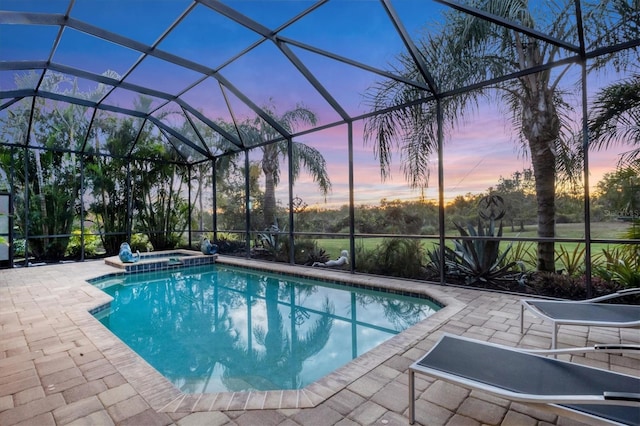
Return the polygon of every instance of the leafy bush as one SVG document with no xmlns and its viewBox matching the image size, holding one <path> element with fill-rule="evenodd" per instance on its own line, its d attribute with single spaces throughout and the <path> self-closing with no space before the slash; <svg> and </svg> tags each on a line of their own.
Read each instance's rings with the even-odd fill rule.
<svg viewBox="0 0 640 426">
<path fill-rule="evenodd" d="M 219 235 L 218 239 L 214 242 L 218 247 L 218 253 L 223 254 L 233 254 L 244 253 L 246 244 L 245 242 L 237 239 L 229 235 Z"/>
<path fill-rule="evenodd" d="M 259 233 L 258 234 L 256 244 L 252 251 L 253 257 L 267 257 L 273 260 L 286 261 L 288 260 L 288 235 L 284 233 L 286 228 L 280 229 L 277 222 L 275 223 L 265 230 Z"/>
<path fill-rule="evenodd" d="M 562 266 L 561 271 L 571 276 L 578 276 L 584 274 L 585 260 L 585 256 L 586 246 L 582 246 L 581 244 L 577 244 L 575 248 L 571 251 L 567 250 L 564 246 L 559 246 L 559 252 L 555 260 Z"/>
<path fill-rule="evenodd" d="M 537 260 L 535 244 L 531 242 L 523 241 L 518 241 L 510 245 L 511 248 L 505 253 L 505 262 L 517 262 L 526 269 L 531 270 L 535 270 L 537 267 Z"/>
<path fill-rule="evenodd" d="M 25 255 L 26 240 L 24 239 L 16 239 L 18 240 L 14 240 L 12 245 L 13 247 L 13 255 L 16 257 L 24 257 Z"/>
<path fill-rule="evenodd" d="M 612 249 L 603 249 L 601 253 L 595 257 L 593 271 L 593 275 L 608 281 L 616 282 L 623 288 L 629 288 L 640 287 L 640 269 L 637 264 L 637 258 L 634 251 L 621 248 L 616 248 Z"/>
<path fill-rule="evenodd" d="M 103 251 L 100 236 L 93 234 L 88 230 L 85 229 L 84 236 L 84 253 L 86 257 L 95 257 Z M 81 230 L 74 230 L 67 246 L 65 255 L 74 258 L 80 258 L 82 246 Z"/>
<path fill-rule="evenodd" d="M 145 252 L 153 251 L 154 247 L 146 234 L 136 233 L 131 236 L 130 246 L 134 254 L 136 251 Z"/>
<path fill-rule="evenodd" d="M 438 227 L 432 224 L 424 224 L 420 230 L 420 234 L 425 235 L 437 235 L 438 233 Z"/>
<path fill-rule="evenodd" d="M 330 257 L 324 249 L 318 247 L 317 243 L 310 239 L 304 239 L 297 240 L 295 246 L 296 250 L 295 257 L 295 263 L 302 264 L 309 266 L 313 265 L 316 262 L 324 263 L 331 259 Z"/>
<path fill-rule="evenodd" d="M 528 276 L 527 285 L 529 292 L 534 294 L 573 300 L 583 300 L 587 298 L 586 284 L 586 280 L 584 276 L 579 277 L 562 274 L 547 272 L 538 272 Z M 618 283 L 596 277 L 592 277 L 592 297 L 596 297 L 612 293 L 622 289 L 622 286 Z"/>
<path fill-rule="evenodd" d="M 623 247 L 623 251 L 629 253 L 627 254 L 632 257 L 628 259 L 637 265 L 640 270 L 640 244 L 628 244 Z M 627 231 L 623 233 L 622 238 L 632 240 L 640 240 L 640 220 L 637 220 L 632 223 L 632 225 Z"/>
<path fill-rule="evenodd" d="M 361 246 L 356 248 L 356 268 L 359 272 L 415 279 L 424 278 L 425 274 L 423 263 L 426 254 L 423 246 L 419 240 L 413 239 L 392 238 L 383 240 L 379 246 L 372 250 L 365 250 Z"/>
</svg>

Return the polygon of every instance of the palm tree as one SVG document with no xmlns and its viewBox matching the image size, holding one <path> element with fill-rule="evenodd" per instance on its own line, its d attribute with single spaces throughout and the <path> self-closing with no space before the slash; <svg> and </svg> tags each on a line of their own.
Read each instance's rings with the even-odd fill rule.
<svg viewBox="0 0 640 426">
<path fill-rule="evenodd" d="M 334 305 L 326 296 L 322 308 L 322 313 L 318 312 L 319 316 L 304 334 L 299 330 L 300 325 L 293 320 L 285 321 L 280 310 L 282 305 L 289 305 L 290 313 L 295 317 L 296 309 L 306 309 L 296 304 L 296 292 L 315 291 L 312 286 L 300 288 L 289 283 L 281 287 L 281 283 L 270 278 L 265 278 L 260 281 L 260 293 L 264 293 L 264 302 L 266 313 L 266 320 L 259 325 L 254 325 L 248 337 L 248 342 L 238 342 L 227 352 L 227 356 L 220 362 L 224 366 L 222 381 L 230 391 L 251 390 L 296 389 L 300 387 L 301 375 L 305 362 L 321 351 L 329 340 L 333 325 Z M 248 308 L 255 298 L 247 286 Z M 285 302 L 287 293 L 289 297 L 289 303 Z M 261 348 L 253 347 L 254 342 Z M 260 370 L 264 374 L 255 374 Z M 255 323 L 250 319 L 249 324 Z M 249 309 L 248 315 L 252 315 Z M 236 380 L 242 377 L 242 381 Z"/>
<path fill-rule="evenodd" d="M 427 184 L 429 172 L 428 161 L 439 147 L 438 122 L 442 125 L 443 134 L 449 133 L 468 106 L 476 106 L 481 99 L 494 95 L 508 106 L 511 112 L 510 119 L 524 149 L 531 158 L 537 202 L 537 229 L 539 238 L 551 239 L 555 234 L 555 191 L 557 172 L 572 169 L 574 157 L 568 144 L 563 143 L 564 125 L 564 103 L 558 85 L 566 69 L 555 74 L 543 65 L 557 60 L 562 51 L 559 45 L 545 42 L 528 34 L 515 31 L 475 16 L 451 11 L 447 13 L 441 32 L 420 40 L 417 46 L 432 78 L 430 83 L 412 56 L 405 54 L 399 56 L 399 69 L 403 77 L 431 85 L 435 94 L 475 85 L 481 88 L 429 102 L 414 102 L 430 95 L 423 90 L 397 81 L 380 82 L 367 95 L 373 111 L 389 110 L 381 115 L 375 115 L 365 124 L 365 139 L 375 141 L 375 152 L 378 157 L 385 177 L 394 147 L 400 147 L 404 162 L 403 167 L 406 177 L 414 187 Z M 537 28 L 528 0 L 475 0 L 466 5 L 525 28 Z M 553 20 L 542 32 L 559 40 L 576 39 L 575 27 L 568 12 L 572 2 L 567 2 L 565 6 L 559 4 Z M 555 271 L 554 241 L 540 241 L 537 247 L 537 269 L 541 271 Z M 540 66 L 538 71 L 501 82 L 504 76 Z M 485 82 L 494 80 L 494 84 L 482 86 Z M 440 110 L 443 120 L 438 120 Z"/>
<path fill-rule="evenodd" d="M 589 121 L 590 145 L 597 149 L 607 148 L 614 144 L 629 144 L 633 149 L 622 154 L 620 160 L 621 165 L 625 163 L 631 164 L 640 162 L 640 74 L 635 74 L 628 79 L 611 84 L 598 92 L 593 103 L 594 107 Z"/>
<path fill-rule="evenodd" d="M 280 180 L 280 164 L 279 160 L 287 158 L 288 152 L 288 140 L 279 141 L 261 146 L 262 154 L 261 167 L 265 177 L 265 186 L 263 211 L 264 225 L 276 224 L 276 204 L 275 189 Z M 331 191 L 331 183 L 327 172 L 325 159 L 317 149 L 292 140 L 292 183 L 296 180 L 300 173 L 301 166 L 309 173 L 317 184 L 322 194 L 326 196 Z M 307 108 L 298 104 L 294 109 L 287 111 L 279 116 L 274 108 L 265 107 L 265 111 L 274 118 L 288 133 L 293 133 L 297 126 L 301 124 L 308 124 L 315 125 L 317 120 L 315 114 Z M 260 119 L 256 118 L 245 122 L 241 128 L 243 134 L 252 145 L 281 138 L 280 134 L 273 128 Z"/>
</svg>

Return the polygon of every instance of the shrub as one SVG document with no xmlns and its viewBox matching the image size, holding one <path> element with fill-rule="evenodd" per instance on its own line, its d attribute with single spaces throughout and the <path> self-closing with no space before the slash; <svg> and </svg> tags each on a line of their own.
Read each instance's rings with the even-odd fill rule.
<svg viewBox="0 0 640 426">
<path fill-rule="evenodd" d="M 153 251 L 154 248 L 146 234 L 138 233 L 134 233 L 136 234 L 132 234 L 130 244 L 131 250 L 135 253 L 136 251 L 145 252 Z"/>
<path fill-rule="evenodd" d="M 25 239 L 18 239 L 14 240 L 12 245 L 13 251 L 13 255 L 16 257 L 25 257 L 25 253 L 26 241 Z"/>
<path fill-rule="evenodd" d="M 424 278 L 425 274 L 425 270 L 422 263 L 426 255 L 424 248 L 420 241 L 416 239 L 391 238 L 383 240 L 381 244 L 372 250 L 366 250 L 359 246 L 356 250 L 356 269 L 361 272 L 381 275 L 385 275 L 415 279 Z"/>
<path fill-rule="evenodd" d="M 623 247 L 623 251 L 630 256 L 628 259 L 632 264 L 635 264 L 640 270 L 640 244 L 628 244 Z M 627 231 L 623 233 L 622 237 L 625 239 L 634 240 L 640 240 L 640 220 L 635 220 L 632 225 Z"/>
<path fill-rule="evenodd" d="M 101 250 L 101 240 L 99 236 L 93 234 L 87 230 L 84 231 L 84 253 L 86 257 L 94 257 L 98 255 Z M 65 255 L 74 258 L 80 258 L 82 246 L 81 230 L 73 230 L 67 247 Z"/>
<path fill-rule="evenodd" d="M 285 234 L 286 227 L 280 229 L 277 222 L 263 231 L 258 233 L 255 247 L 253 248 L 252 253 L 253 257 L 265 257 L 270 258 L 273 260 L 286 262 L 288 259 L 288 244 L 289 238 L 287 234 Z"/>
<path fill-rule="evenodd" d="M 318 247 L 317 243 L 312 240 L 307 240 L 306 239 L 297 242 L 295 248 L 296 246 L 295 262 L 310 266 L 317 262 L 324 263 L 331 259 L 324 249 Z M 309 247 L 309 242 L 311 244 Z"/>
<path fill-rule="evenodd" d="M 431 224 L 424 224 L 419 232 L 423 235 L 436 235 L 438 232 L 438 228 L 435 226 Z"/>
<path fill-rule="evenodd" d="M 587 248 L 578 243 L 572 251 L 566 250 L 563 245 L 559 247 L 559 252 L 555 260 L 562 266 L 562 271 L 571 276 L 578 276 L 584 273 L 585 259 L 584 255 Z"/>
<path fill-rule="evenodd" d="M 233 254 L 244 253 L 246 245 L 244 241 L 233 238 L 229 236 L 222 235 L 214 242 L 218 247 L 218 253 L 223 254 Z"/>
<path fill-rule="evenodd" d="M 594 258 L 593 275 L 601 278 L 607 281 L 615 281 L 623 288 L 629 288 L 640 287 L 640 268 L 637 267 L 637 258 L 635 252 L 631 250 L 618 248 L 612 249 L 603 249 L 601 253 Z"/>
<path fill-rule="evenodd" d="M 537 267 L 537 260 L 535 244 L 531 242 L 523 241 L 518 241 L 510 245 L 511 248 L 506 252 L 505 258 L 505 262 L 515 262 L 520 264 L 524 269 L 535 270 Z"/>
<path fill-rule="evenodd" d="M 531 293 L 552 297 L 575 300 L 583 300 L 587 298 L 586 284 L 586 280 L 585 276 L 578 277 L 565 274 L 561 274 L 548 272 L 538 272 L 528 276 L 527 285 Z M 621 284 L 596 277 L 592 277 L 592 297 L 596 297 L 612 293 L 622 289 Z"/>
</svg>

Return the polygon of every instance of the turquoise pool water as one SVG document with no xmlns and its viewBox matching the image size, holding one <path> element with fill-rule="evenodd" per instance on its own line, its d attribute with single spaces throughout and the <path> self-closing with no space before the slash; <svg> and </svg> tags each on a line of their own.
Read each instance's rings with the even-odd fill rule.
<svg viewBox="0 0 640 426">
<path fill-rule="evenodd" d="M 430 300 L 340 286 L 301 278 L 255 271 L 217 264 L 168 271 L 106 277 L 91 282 L 115 298 L 110 308 L 96 315 L 104 325 L 185 393 L 233 391 L 299 389 L 326 375 L 438 310 L 440 306 Z"/>
</svg>

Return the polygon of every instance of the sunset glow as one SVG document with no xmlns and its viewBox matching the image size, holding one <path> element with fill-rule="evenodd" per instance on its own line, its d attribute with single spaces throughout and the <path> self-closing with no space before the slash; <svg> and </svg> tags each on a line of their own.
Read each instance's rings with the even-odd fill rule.
<svg viewBox="0 0 640 426">
<path fill-rule="evenodd" d="M 398 68 L 400 53 L 407 54 L 406 46 L 381 3 L 370 1 L 330 1 L 299 20 L 293 19 L 316 4 L 311 1 L 229 1 L 227 5 L 247 16 L 250 21 L 231 19 L 211 6 L 186 0 L 159 1 L 139 0 L 127 2 L 127 10 L 111 7 L 108 1 L 77 0 L 69 12 L 69 17 L 94 27 L 92 31 L 65 26 L 58 45 L 52 45 L 56 35 L 56 25 L 31 25 L 28 20 L 0 26 L 0 57 L 9 61 L 48 60 L 64 69 L 71 66 L 96 75 L 107 73 L 115 82 L 122 77 L 126 85 L 115 87 L 59 71 L 68 80 L 61 95 L 68 95 L 74 90 L 91 92 L 101 88 L 107 95 L 99 102 L 110 107 L 136 111 L 139 94 L 135 89 L 144 87 L 152 115 L 176 130 L 185 125 L 189 119 L 203 125 L 192 113 L 185 115 L 178 98 L 211 122 L 233 124 L 256 118 L 255 108 L 268 107 L 282 113 L 302 105 L 312 110 L 318 118 L 317 126 L 327 126 L 372 112 L 365 95 L 378 83 L 388 78 L 372 70 L 387 72 Z M 508 119 L 510 111 L 493 98 L 480 101 L 476 108 L 465 112 L 464 118 L 446 138 L 444 148 L 444 198 L 447 202 L 459 195 L 480 193 L 497 184 L 500 178 L 531 167 L 530 161 Z M 409 188 L 402 169 L 403 159 L 399 150 L 394 153 L 390 178 L 383 181 L 372 143 L 364 144 L 361 119 L 353 122 L 353 160 L 354 200 L 356 204 L 376 204 L 382 199 L 414 200 L 421 197 L 438 200 L 437 158 L 431 158 L 429 186 L 423 190 Z M 349 154 L 347 124 L 340 124 L 320 131 L 304 134 L 296 139 L 319 150 L 325 158 L 333 189 L 325 200 L 309 177 L 303 174 L 295 184 L 294 194 L 304 198 L 307 204 L 334 208 L 348 203 Z M 446 5 L 420 0 L 393 1 L 394 11 L 415 43 L 440 29 Z M 571 113 L 576 123 L 581 120 L 580 94 L 576 92 L 581 70 L 574 64 L 552 70 L 552 77 L 562 77 L 560 88 L 573 109 Z M 8 11 L 66 14 L 67 1 L 3 0 L 2 9 Z M 606 151 L 590 153 L 589 183 L 592 189 L 604 174 L 613 170 L 622 147 L 613 147 Z M 600 88 L 624 76 L 610 71 L 590 73 L 587 86 L 591 97 Z M 0 88 L 4 91 L 16 90 L 15 79 L 35 70 L 0 72 Z M 273 43 L 259 34 L 260 25 L 277 32 L 281 44 Z M 119 44 L 101 36 L 101 31 L 119 34 L 127 39 Z M 182 65 L 162 59 L 171 54 L 187 63 Z M 278 191 L 281 202 L 286 202 L 288 194 L 283 185 Z M 313 125 L 307 124 L 293 130 L 307 132 Z M 120 116 L 116 113 L 100 111 L 105 116 Z M 0 110 L 3 116 L 12 110 Z"/>
</svg>

